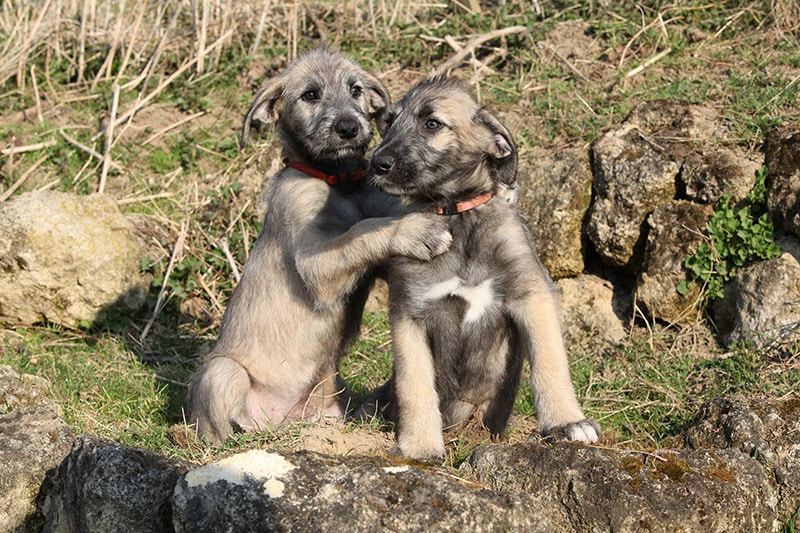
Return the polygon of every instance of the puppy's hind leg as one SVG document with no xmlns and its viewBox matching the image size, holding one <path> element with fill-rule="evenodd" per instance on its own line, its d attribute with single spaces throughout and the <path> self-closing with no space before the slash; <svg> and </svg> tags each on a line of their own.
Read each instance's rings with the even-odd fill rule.
<svg viewBox="0 0 800 533">
<path fill-rule="evenodd" d="M 214 444 L 219 444 L 232 434 L 255 428 L 256 424 L 250 415 L 248 407 L 248 397 L 251 386 L 250 377 L 245 368 L 233 359 L 225 357 L 212 357 L 207 360 L 192 380 L 188 396 L 189 423 L 195 423 L 198 435 Z"/>
</svg>

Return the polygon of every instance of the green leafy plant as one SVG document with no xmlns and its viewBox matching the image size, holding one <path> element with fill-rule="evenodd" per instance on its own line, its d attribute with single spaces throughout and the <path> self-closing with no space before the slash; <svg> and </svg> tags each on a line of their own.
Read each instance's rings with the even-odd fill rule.
<svg viewBox="0 0 800 533">
<path fill-rule="evenodd" d="M 691 282 L 703 285 L 706 296 L 710 299 L 718 299 L 724 295 L 724 284 L 732 279 L 738 270 L 754 261 L 771 259 L 782 253 L 775 241 L 775 230 L 773 222 L 766 208 L 766 190 L 765 181 L 767 172 L 765 167 L 761 167 L 757 173 L 755 186 L 740 205 L 734 205 L 729 195 L 724 195 L 717 203 L 712 216 L 708 223 L 708 239 L 698 247 L 696 252 L 685 260 L 685 266 L 688 270 L 689 279 L 681 282 L 677 287 L 678 293 L 687 294 Z"/>
</svg>

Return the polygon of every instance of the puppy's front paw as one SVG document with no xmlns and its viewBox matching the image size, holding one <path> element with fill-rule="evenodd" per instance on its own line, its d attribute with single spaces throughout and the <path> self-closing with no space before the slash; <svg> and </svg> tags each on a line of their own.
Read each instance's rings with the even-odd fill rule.
<svg viewBox="0 0 800 533">
<path fill-rule="evenodd" d="M 601 432 L 600 426 L 596 421 L 587 418 L 576 422 L 543 430 L 543 434 L 549 441 L 566 441 L 581 442 L 589 444 L 597 441 Z"/>
<path fill-rule="evenodd" d="M 424 440 L 417 438 L 412 439 L 399 437 L 397 444 L 389 454 L 395 455 L 410 459 L 427 462 L 441 462 L 445 456 L 445 448 L 443 439 L 440 437 Z"/>
<path fill-rule="evenodd" d="M 395 254 L 413 258 L 418 260 L 427 261 L 447 251 L 452 243 L 452 236 L 442 218 L 438 216 L 418 213 L 412 213 L 402 218 L 390 244 Z"/>
<path fill-rule="evenodd" d="M 425 463 L 441 463 L 444 459 L 445 453 L 443 444 L 441 448 L 437 447 L 426 449 L 425 447 L 413 446 L 406 448 L 398 444 L 389 453 L 390 456 L 401 457 Z"/>
</svg>

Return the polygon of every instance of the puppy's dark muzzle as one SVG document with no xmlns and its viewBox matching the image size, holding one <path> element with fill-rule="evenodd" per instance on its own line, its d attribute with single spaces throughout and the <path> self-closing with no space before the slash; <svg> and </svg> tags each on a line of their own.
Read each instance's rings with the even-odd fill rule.
<svg viewBox="0 0 800 533">
<path fill-rule="evenodd" d="M 338 121 L 334 125 L 334 131 L 338 134 L 341 139 L 347 140 L 355 138 L 359 132 L 359 125 L 355 120 L 349 119 L 343 119 Z"/>
<path fill-rule="evenodd" d="M 380 155 L 372 157 L 371 163 L 374 171 L 376 175 L 386 175 L 391 171 L 394 166 L 394 158 L 387 156 Z"/>
</svg>

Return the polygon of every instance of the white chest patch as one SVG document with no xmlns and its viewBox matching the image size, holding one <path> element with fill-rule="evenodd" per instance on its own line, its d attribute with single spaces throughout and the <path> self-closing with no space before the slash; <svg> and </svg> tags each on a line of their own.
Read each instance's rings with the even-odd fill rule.
<svg viewBox="0 0 800 533">
<path fill-rule="evenodd" d="M 456 276 L 447 280 L 428 286 L 422 294 L 417 295 L 414 301 L 420 311 L 427 303 L 451 296 L 456 296 L 464 299 L 467 305 L 467 309 L 462 322 L 466 324 L 478 321 L 496 299 L 492 287 L 493 280 L 489 278 L 474 286 L 466 285 L 462 279 Z"/>
</svg>

